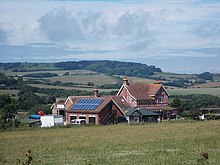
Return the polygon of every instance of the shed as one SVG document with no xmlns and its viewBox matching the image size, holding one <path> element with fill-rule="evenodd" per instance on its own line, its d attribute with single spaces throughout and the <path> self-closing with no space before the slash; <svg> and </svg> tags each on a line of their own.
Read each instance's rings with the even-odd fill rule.
<svg viewBox="0 0 220 165">
<path fill-rule="evenodd" d="M 128 116 L 129 120 L 129 122 L 146 122 L 150 123 L 154 122 L 158 122 L 158 118 L 162 115 L 159 113 L 153 112 L 153 111 L 142 109 L 131 109 L 133 110 L 129 110 L 126 114 Z"/>
<path fill-rule="evenodd" d="M 44 115 L 46 116 L 41 116 L 40 120 L 41 122 L 41 127 L 50 127 L 59 125 L 63 125 L 64 124 L 63 120 L 63 116 L 61 115 Z"/>
</svg>

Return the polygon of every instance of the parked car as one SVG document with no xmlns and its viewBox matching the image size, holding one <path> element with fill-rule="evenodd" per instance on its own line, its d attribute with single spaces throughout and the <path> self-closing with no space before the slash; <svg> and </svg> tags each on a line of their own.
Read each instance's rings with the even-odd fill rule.
<svg viewBox="0 0 220 165">
<path fill-rule="evenodd" d="M 86 124 L 86 120 L 84 119 L 73 119 L 75 120 L 71 120 L 71 124 L 74 125 L 85 125 Z"/>
</svg>

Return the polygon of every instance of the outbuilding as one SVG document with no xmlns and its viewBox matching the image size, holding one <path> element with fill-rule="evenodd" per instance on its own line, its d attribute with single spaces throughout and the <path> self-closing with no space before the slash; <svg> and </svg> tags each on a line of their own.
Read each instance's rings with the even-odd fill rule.
<svg viewBox="0 0 220 165">
<path fill-rule="evenodd" d="M 41 122 L 41 127 L 50 127 L 60 125 L 64 125 L 63 118 L 63 116 L 61 115 L 44 115 L 46 116 L 41 116 L 40 120 Z"/>
<path fill-rule="evenodd" d="M 129 124 L 131 122 L 138 122 L 136 123 L 142 122 L 153 123 L 158 122 L 158 119 L 161 118 L 161 114 L 159 113 L 154 112 L 149 110 L 143 109 L 133 109 L 129 110 L 126 114 L 127 115 L 129 120 L 128 119 Z"/>
</svg>

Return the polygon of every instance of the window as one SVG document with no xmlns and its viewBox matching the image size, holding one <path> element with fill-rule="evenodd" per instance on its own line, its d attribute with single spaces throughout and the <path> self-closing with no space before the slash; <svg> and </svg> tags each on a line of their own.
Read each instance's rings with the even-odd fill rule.
<svg viewBox="0 0 220 165">
<path fill-rule="evenodd" d="M 79 116 L 79 119 L 86 119 L 86 117 L 84 116 Z"/>
<path fill-rule="evenodd" d="M 76 119 L 76 116 L 70 116 L 70 121 Z"/>
</svg>

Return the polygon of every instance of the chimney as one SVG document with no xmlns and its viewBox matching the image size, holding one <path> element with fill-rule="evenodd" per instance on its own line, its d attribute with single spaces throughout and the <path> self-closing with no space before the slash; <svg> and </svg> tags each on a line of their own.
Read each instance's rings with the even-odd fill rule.
<svg viewBox="0 0 220 165">
<path fill-rule="evenodd" d="M 99 97 L 100 96 L 97 88 L 96 88 L 93 90 L 94 94 L 95 97 Z"/>
<path fill-rule="evenodd" d="M 128 81 L 128 77 L 124 77 L 123 80 L 123 84 L 128 85 L 129 85 Z"/>
<path fill-rule="evenodd" d="M 161 81 L 160 80 L 156 80 L 155 79 L 154 84 L 161 84 Z"/>
</svg>

